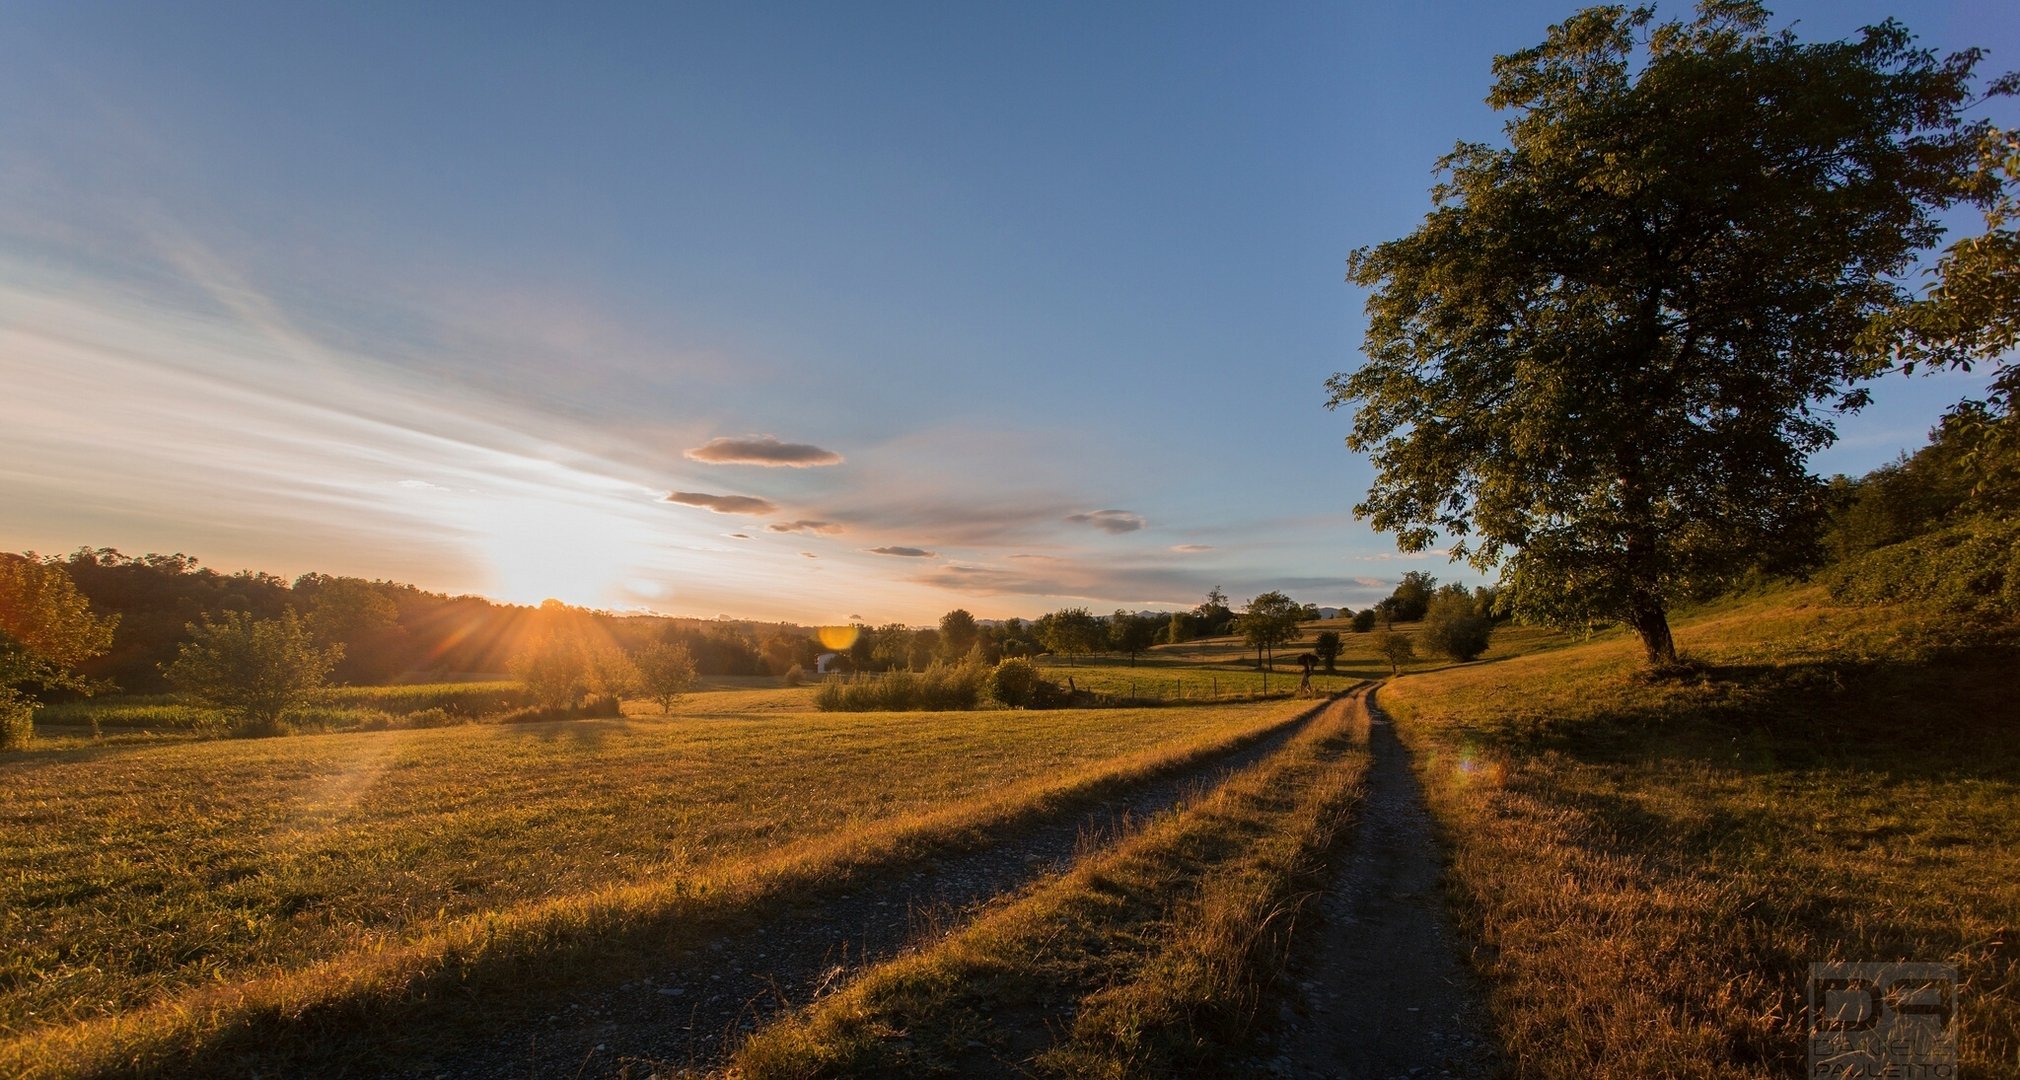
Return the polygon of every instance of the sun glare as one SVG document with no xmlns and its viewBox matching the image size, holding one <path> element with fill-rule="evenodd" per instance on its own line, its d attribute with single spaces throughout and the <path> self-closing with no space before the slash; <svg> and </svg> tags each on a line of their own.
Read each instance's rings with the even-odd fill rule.
<svg viewBox="0 0 2020 1080">
<path fill-rule="evenodd" d="M 474 516 L 475 541 L 491 582 L 486 592 L 503 601 L 533 605 L 550 598 L 583 607 L 623 606 L 633 589 L 626 588 L 646 554 L 637 524 L 617 515 L 574 502 L 530 496 L 489 504 Z"/>
</svg>

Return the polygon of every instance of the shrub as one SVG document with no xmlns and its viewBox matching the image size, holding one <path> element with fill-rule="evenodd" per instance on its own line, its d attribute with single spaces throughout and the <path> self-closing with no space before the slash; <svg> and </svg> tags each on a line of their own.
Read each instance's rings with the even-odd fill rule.
<svg viewBox="0 0 2020 1080">
<path fill-rule="evenodd" d="M 1350 626 L 1352 632 L 1361 633 L 1367 633 L 1374 630 L 1377 622 L 1377 612 L 1373 607 L 1354 614 Z"/>
<path fill-rule="evenodd" d="M 1422 639 L 1429 648 L 1461 662 L 1472 661 L 1487 650 L 1492 627 L 1490 619 L 1477 611 L 1471 596 L 1441 590 L 1430 604 L 1421 633 Z"/>
<path fill-rule="evenodd" d="M 801 665 L 793 664 L 785 673 L 783 677 L 784 686 L 797 687 L 803 685 L 805 681 L 805 674 Z"/>
<path fill-rule="evenodd" d="M 1038 683 L 1043 680 L 1036 666 L 1027 660 L 1012 659 L 1003 661 L 991 672 L 989 686 L 990 695 L 1005 705 L 1013 707 L 1029 707 Z"/>
<path fill-rule="evenodd" d="M 950 664 L 935 662 L 922 673 L 893 672 L 882 674 L 862 674 L 823 681 L 815 696 L 815 705 L 823 711 L 950 711 L 974 709 L 979 703 L 989 679 L 989 670 L 977 662 Z"/>
</svg>

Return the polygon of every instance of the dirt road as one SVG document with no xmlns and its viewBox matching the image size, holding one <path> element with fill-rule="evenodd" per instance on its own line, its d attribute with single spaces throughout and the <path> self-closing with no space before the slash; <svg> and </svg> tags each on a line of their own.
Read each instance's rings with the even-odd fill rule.
<svg viewBox="0 0 2020 1080">
<path fill-rule="evenodd" d="M 1316 904 L 1315 925 L 1296 942 L 1278 1018 L 1278 1033 L 1262 1066 L 1268 1073 L 1289 1078 L 1419 1078 L 1483 1078 L 1495 1075 L 1495 1054 L 1482 995 L 1459 956 L 1438 883 L 1442 865 L 1421 789 L 1407 752 L 1370 692 L 1361 698 L 1369 710 L 1369 766 L 1365 798 L 1351 839 L 1344 845 L 1330 885 Z"/>
</svg>

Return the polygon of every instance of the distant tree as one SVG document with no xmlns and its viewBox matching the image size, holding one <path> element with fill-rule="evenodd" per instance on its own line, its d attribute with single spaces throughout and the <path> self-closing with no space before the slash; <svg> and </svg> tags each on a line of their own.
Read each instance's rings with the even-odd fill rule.
<svg viewBox="0 0 2020 1080">
<path fill-rule="evenodd" d="M 1313 652 L 1323 664 L 1326 672 L 1331 673 L 1336 671 L 1336 661 L 1343 651 L 1343 642 L 1340 634 L 1332 630 L 1320 631 L 1314 642 Z"/>
<path fill-rule="evenodd" d="M 856 671 L 872 671 L 876 663 L 876 651 L 877 631 L 866 625 L 859 623 L 853 625 L 857 634 L 847 650 L 851 668 Z"/>
<path fill-rule="evenodd" d="M 1427 647 L 1461 662 L 1473 660 L 1487 650 L 1492 627 L 1490 618 L 1477 612 L 1473 599 L 1462 586 L 1453 585 L 1439 591 L 1432 600 L 1420 635 Z"/>
<path fill-rule="evenodd" d="M 537 705 L 546 709 L 572 709 L 578 707 L 591 691 L 594 683 L 588 657 L 579 642 L 548 636 L 531 644 L 514 656 L 510 664 L 511 673 L 520 680 Z"/>
<path fill-rule="evenodd" d="M 1250 600 L 1238 624 L 1245 643 L 1257 651 L 1257 667 L 1266 665 L 1273 669 L 1273 651 L 1275 647 L 1295 640 L 1301 607 L 1281 592 L 1272 590 Z"/>
<path fill-rule="evenodd" d="M 980 630 L 974 616 L 966 610 L 957 608 L 944 614 L 939 623 L 939 651 L 942 658 L 951 662 L 963 659 L 976 647 L 980 640 Z"/>
<path fill-rule="evenodd" d="M 105 652 L 112 644 L 118 617 L 99 618 L 59 562 L 8 553 L 0 555 L 0 749 L 26 748 L 32 739 L 33 714 L 39 703 L 31 693 L 55 688 L 89 693 L 94 685 L 76 672 L 77 665 Z"/>
<path fill-rule="evenodd" d="M 163 671 L 172 685 L 224 712 L 235 734 L 266 734 L 284 731 L 286 716 L 314 699 L 342 655 L 342 645 L 319 646 L 302 620 L 291 609 L 275 619 L 257 619 L 244 612 L 229 611 L 189 627 L 190 640 L 181 646 L 176 660 Z"/>
<path fill-rule="evenodd" d="M 693 688 L 698 679 L 693 660 L 686 647 L 656 641 L 643 647 L 631 657 L 638 674 L 640 692 L 658 705 L 662 714 L 668 714 L 679 697 Z"/>
<path fill-rule="evenodd" d="M 1210 589 L 1203 602 L 1194 609 L 1197 635 L 1209 637 L 1227 634 L 1232 626 L 1234 617 L 1229 605 L 1227 596 L 1220 586 Z"/>
<path fill-rule="evenodd" d="M 1094 652 L 1105 641 L 1101 622 L 1085 608 L 1066 608 L 1049 614 L 1046 618 L 1044 645 L 1054 653 L 1072 658 Z"/>
<path fill-rule="evenodd" d="M 1392 670 L 1392 674 L 1399 674 L 1401 664 L 1415 658 L 1415 648 L 1410 638 L 1393 630 L 1385 629 L 1376 633 L 1372 642 L 1376 654 L 1389 662 Z"/>
<path fill-rule="evenodd" d="M 1133 668 L 1138 654 L 1150 646 L 1158 628 L 1153 621 L 1118 609 L 1111 618 L 1108 629 L 1109 644 L 1115 651 L 1128 655 Z"/>
<path fill-rule="evenodd" d="M 1769 28 L 1766 9 L 1748 0 L 1703 0 L 1693 21 L 1655 24 L 1652 7 L 1591 7 L 1552 27 L 1542 45 L 1496 59 L 1490 105 L 1514 111 L 1502 144 L 1461 144 L 1441 162 L 1435 207 L 1413 234 L 1351 255 L 1349 279 L 1370 290 L 1365 365 L 1330 379 L 1331 405 L 1355 407 L 1348 446 L 1371 454 L 1378 476 L 1357 511 L 1411 552 L 1456 538 L 1452 553 L 1486 572 L 1504 568 L 1514 613 L 1563 626 L 1618 619 L 1635 628 L 1651 666 L 1675 661 L 1667 609 L 1768 563 L 1802 557 L 1821 519 L 1820 483 L 1807 471 L 1808 456 L 1835 441 L 1832 412 L 1859 408 L 1868 395 L 1852 387 L 1887 363 L 1868 330 L 1911 299 L 1899 277 L 1942 232 L 1937 213 L 1961 198 L 1987 196 L 1967 183 L 1985 125 L 1965 123 L 1976 52 L 1938 59 L 1890 20 L 1843 40 L 1808 43 Z"/>
<path fill-rule="evenodd" d="M 873 653 L 875 666 L 886 671 L 910 669 L 914 632 L 904 624 L 892 623 L 877 628 L 874 637 Z"/>
<path fill-rule="evenodd" d="M 1351 620 L 1350 629 L 1357 633 L 1368 633 L 1375 629 L 1379 612 L 1374 608 L 1369 608 L 1356 613 Z"/>
<path fill-rule="evenodd" d="M 941 639 L 938 629 L 931 627 L 925 627 L 913 632 L 908 664 L 910 670 L 917 672 L 924 671 L 941 653 Z"/>
<path fill-rule="evenodd" d="M 1427 611 L 1438 580 L 1434 576 L 1418 571 L 1408 571 L 1384 604 L 1392 622 L 1411 622 L 1421 620 Z"/>
<path fill-rule="evenodd" d="M 398 672 L 405 664 L 410 647 L 400 623 L 398 606 L 384 588 L 364 579 L 305 574 L 292 586 L 296 601 L 305 605 L 304 623 L 320 645 L 342 645 L 345 654 L 332 675 L 343 681 L 376 682 Z"/>
<path fill-rule="evenodd" d="M 1165 631 L 1165 640 L 1171 644 L 1181 644 L 1190 640 L 1192 618 L 1188 613 L 1175 611 L 1169 615 Z"/>
</svg>

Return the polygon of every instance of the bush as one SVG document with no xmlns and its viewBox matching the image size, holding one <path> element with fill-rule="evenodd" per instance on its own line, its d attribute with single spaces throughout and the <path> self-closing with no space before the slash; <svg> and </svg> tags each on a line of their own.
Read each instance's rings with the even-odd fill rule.
<svg viewBox="0 0 2020 1080">
<path fill-rule="evenodd" d="M 1027 707 L 1042 677 L 1035 665 L 1026 660 L 1013 659 L 1003 661 L 991 672 L 989 686 L 990 695 L 1003 704 L 1012 707 Z"/>
<path fill-rule="evenodd" d="M 290 609 L 279 619 L 257 620 L 243 612 L 227 611 L 218 619 L 188 626 L 193 640 L 180 645 L 177 659 L 163 670 L 166 678 L 181 690 L 216 707 L 230 719 L 232 734 L 256 736 L 287 733 L 291 728 L 285 716 L 307 704 L 321 692 L 325 678 L 343 654 L 341 646 L 318 647 L 305 627 Z"/>
<path fill-rule="evenodd" d="M 991 672 L 981 664 L 972 662 L 951 664 L 934 662 L 921 674 L 898 672 L 832 678 L 822 683 L 815 696 L 815 705 L 823 711 L 865 712 L 872 711 L 951 711 L 975 709 L 980 702 Z"/>
<path fill-rule="evenodd" d="M 783 677 L 784 686 L 793 687 L 798 687 L 803 685 L 805 681 L 805 673 L 801 665 L 793 664 L 785 673 Z"/>
<path fill-rule="evenodd" d="M 1374 630 L 1377 622 L 1377 612 L 1372 607 L 1359 612 L 1354 615 L 1350 625 L 1352 631 L 1358 633 L 1367 633 Z"/>
<path fill-rule="evenodd" d="M 1441 591 L 1432 602 L 1426 615 L 1421 636 L 1427 647 L 1461 662 L 1472 661 L 1487 650 L 1492 627 L 1490 619 L 1477 611 L 1471 597 L 1452 592 Z"/>
</svg>

